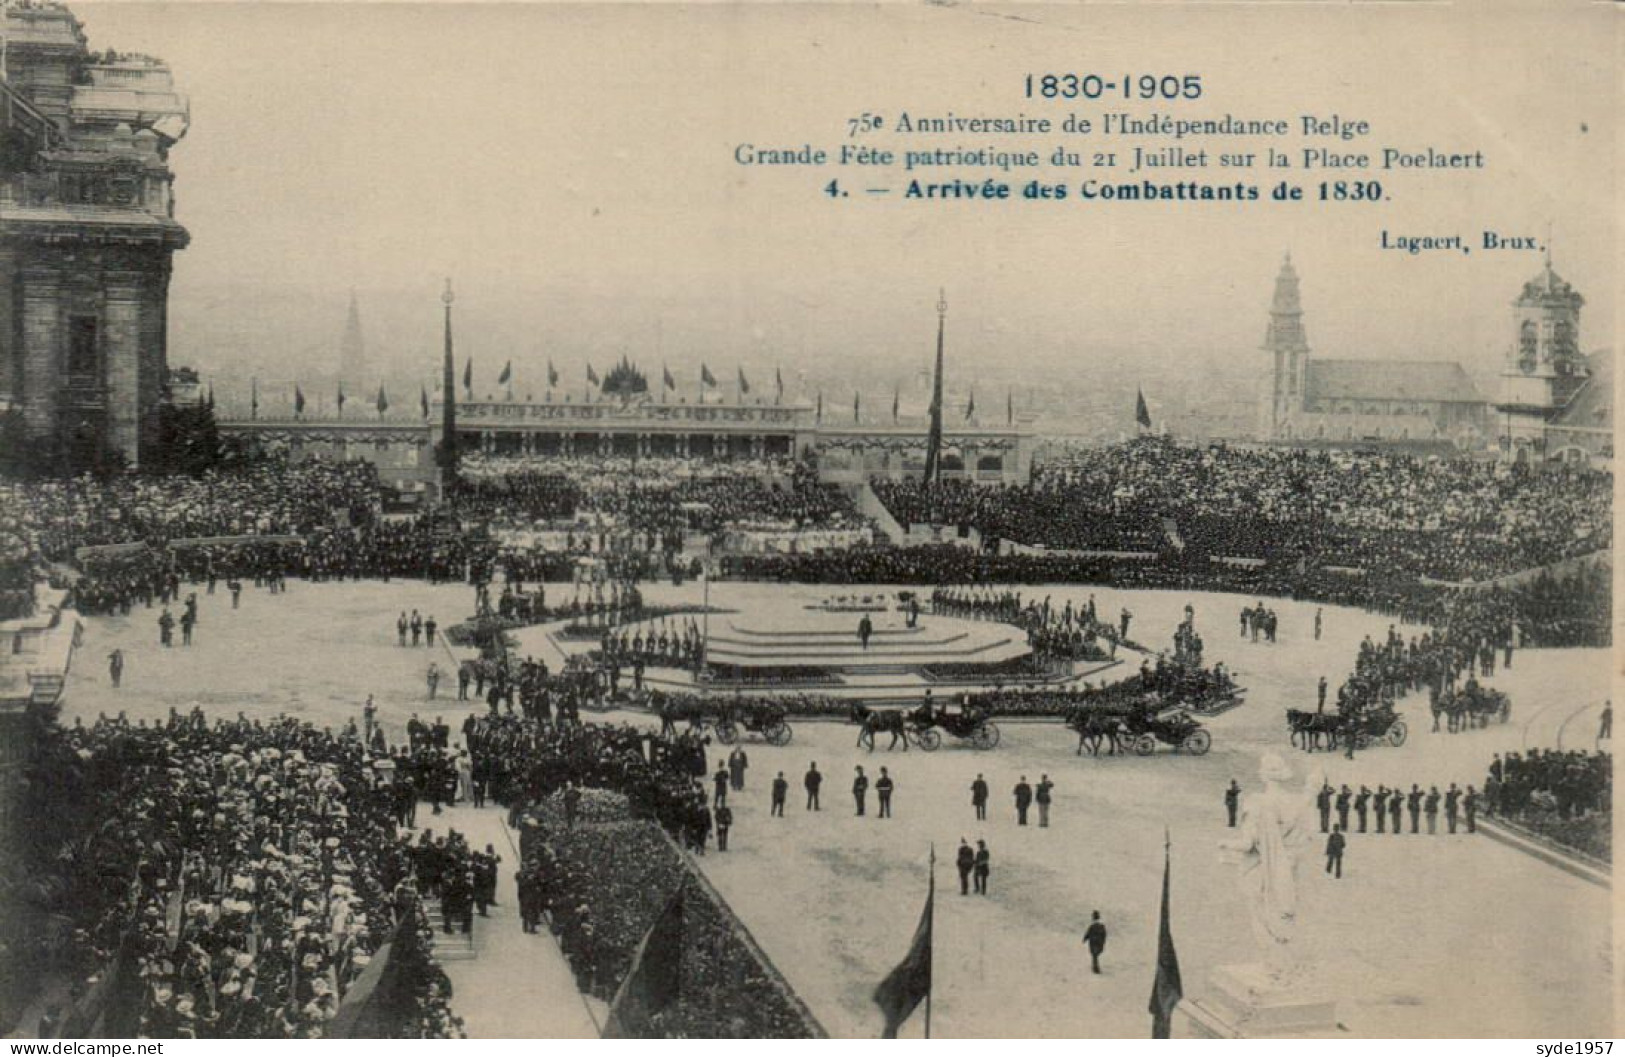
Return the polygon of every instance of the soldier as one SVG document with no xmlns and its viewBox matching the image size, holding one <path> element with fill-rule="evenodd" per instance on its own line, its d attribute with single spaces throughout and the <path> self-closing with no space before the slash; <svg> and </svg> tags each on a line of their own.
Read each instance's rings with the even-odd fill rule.
<svg viewBox="0 0 1625 1057">
<path fill-rule="evenodd" d="M 970 880 L 975 861 L 975 854 L 963 837 L 957 853 L 956 864 L 960 881 L 962 896 L 969 893 Z"/>
<path fill-rule="evenodd" d="M 804 787 L 807 793 L 806 810 L 820 811 L 819 794 L 823 776 L 818 771 L 814 761 L 804 777 Z"/>
<path fill-rule="evenodd" d="M 1346 834 L 1348 829 L 1351 794 L 1349 787 L 1345 784 L 1341 788 L 1336 800 L 1336 808 L 1338 815 L 1338 824 Z"/>
<path fill-rule="evenodd" d="M 470 682 L 472 678 L 469 665 L 465 662 L 459 665 L 457 674 L 458 678 L 458 701 L 467 700 Z"/>
<path fill-rule="evenodd" d="M 234 577 L 227 581 L 227 586 L 232 598 L 232 607 L 234 610 L 239 609 L 242 590 L 242 584 L 240 580 Z"/>
<path fill-rule="evenodd" d="M 989 796 L 989 786 L 979 772 L 971 786 L 972 796 L 972 802 L 978 821 L 984 821 L 987 817 L 986 808 Z"/>
<path fill-rule="evenodd" d="M 165 647 L 172 647 L 174 617 L 166 606 L 162 611 L 158 621 L 161 645 Z"/>
<path fill-rule="evenodd" d="M 1401 813 L 1404 801 L 1404 794 L 1396 786 L 1391 790 L 1389 800 L 1389 808 L 1391 831 L 1394 835 L 1400 835 L 1402 831 Z"/>
<path fill-rule="evenodd" d="M 1479 795 L 1473 786 L 1469 785 L 1463 798 L 1462 805 L 1465 819 L 1466 831 L 1470 834 L 1476 832 L 1476 817 L 1478 809 Z"/>
<path fill-rule="evenodd" d="M 1224 795 L 1224 801 L 1227 814 L 1227 822 L 1229 829 L 1237 826 L 1241 788 L 1233 778 Z"/>
<path fill-rule="evenodd" d="M 1107 937 L 1107 930 L 1101 921 L 1100 912 L 1096 909 L 1092 914 L 1092 920 L 1083 937 L 1083 942 L 1089 949 L 1091 960 L 1091 972 L 1097 975 L 1101 974 L 1099 958 L 1105 948 Z"/>
<path fill-rule="evenodd" d="M 1120 625 L 1119 638 L 1124 641 L 1127 641 L 1130 623 L 1132 619 L 1132 614 L 1126 607 L 1121 611 L 1120 618 Z"/>
<path fill-rule="evenodd" d="M 1330 784 L 1324 782 L 1316 797 L 1316 806 L 1319 814 L 1320 830 L 1323 834 L 1329 831 L 1330 824 L 1330 817 L 1333 799 L 1333 789 Z"/>
<path fill-rule="evenodd" d="M 115 689 L 120 688 L 124 662 L 123 654 L 121 649 L 115 648 L 109 656 L 109 672 L 112 685 Z"/>
<path fill-rule="evenodd" d="M 192 634 L 196 619 L 194 608 L 189 603 L 180 620 L 183 639 L 183 646 L 190 646 L 192 642 Z"/>
<path fill-rule="evenodd" d="M 782 771 L 779 771 L 772 783 L 770 815 L 783 817 L 788 787 L 788 783 Z"/>
<path fill-rule="evenodd" d="M 720 765 L 713 776 L 714 792 L 714 807 L 721 807 L 726 803 L 730 777 L 728 769 Z"/>
<path fill-rule="evenodd" d="M 1451 783 L 1445 795 L 1445 807 L 1448 833 L 1454 835 L 1457 831 L 1459 802 L 1461 794 L 1455 783 Z"/>
<path fill-rule="evenodd" d="M 426 645 L 432 648 L 435 643 L 435 636 L 438 625 L 434 617 L 430 614 L 424 623 L 424 628 Z"/>
<path fill-rule="evenodd" d="M 984 840 L 978 839 L 974 861 L 974 873 L 975 889 L 978 894 L 986 895 L 990 870 L 990 855 Z"/>
<path fill-rule="evenodd" d="M 1047 774 L 1042 774 L 1041 779 L 1036 788 L 1035 802 L 1037 803 L 1039 816 L 1039 828 L 1047 828 L 1049 820 L 1049 811 L 1052 799 L 1052 791 L 1054 783 L 1049 780 Z"/>
<path fill-rule="evenodd" d="M 1385 831 L 1388 797 L 1387 787 L 1380 784 L 1373 798 L 1373 806 L 1375 810 L 1375 832 L 1382 835 Z"/>
<path fill-rule="evenodd" d="M 411 644 L 414 648 L 419 645 L 423 623 L 422 619 L 417 610 L 413 609 L 409 625 L 411 636 Z"/>
<path fill-rule="evenodd" d="M 735 746 L 728 756 L 727 763 L 731 788 L 736 791 L 742 791 L 744 787 L 744 780 L 749 758 L 741 746 Z"/>
<path fill-rule="evenodd" d="M 1314 640 L 1319 641 L 1321 637 L 1322 627 L 1322 610 L 1317 607 L 1314 617 Z"/>
<path fill-rule="evenodd" d="M 855 800 L 856 816 L 864 816 L 866 807 L 866 795 L 869 785 L 869 781 L 860 765 L 855 768 L 855 775 L 852 786 L 852 792 Z"/>
<path fill-rule="evenodd" d="M 717 838 L 717 850 L 722 853 L 727 851 L 728 836 L 733 820 L 732 810 L 725 804 L 719 804 L 714 811 L 714 821 Z"/>
<path fill-rule="evenodd" d="M 1419 823 L 1422 803 L 1424 796 L 1418 785 L 1413 783 L 1412 789 L 1406 798 L 1410 816 L 1411 826 L 1410 834 L 1415 835 L 1419 833 Z"/>
<path fill-rule="evenodd" d="M 864 615 L 860 620 L 858 627 L 858 635 L 863 650 L 867 650 L 873 631 L 873 625 L 868 615 Z"/>
<path fill-rule="evenodd" d="M 1436 786 L 1431 786 L 1426 798 L 1424 808 L 1427 819 L 1427 830 L 1429 835 L 1436 835 L 1439 807 L 1441 796 Z"/>
<path fill-rule="evenodd" d="M 879 818 L 892 818 L 891 805 L 891 799 L 894 788 L 894 783 L 885 766 L 881 766 L 880 776 L 876 784 L 879 806 Z"/>
<path fill-rule="evenodd" d="M 1033 792 L 1024 775 L 1022 775 L 1013 791 L 1019 826 L 1027 826 L 1027 814 L 1032 800 Z"/>
<path fill-rule="evenodd" d="M 1368 787 L 1362 785 L 1360 791 L 1354 798 L 1354 808 L 1358 818 L 1358 833 L 1367 833 L 1368 809 L 1371 796 Z"/>
<path fill-rule="evenodd" d="M 1335 879 L 1340 879 L 1342 874 L 1342 860 L 1346 844 L 1346 840 L 1341 826 L 1335 826 L 1328 839 L 1326 850 L 1327 859 L 1326 872 L 1333 875 Z"/>
</svg>

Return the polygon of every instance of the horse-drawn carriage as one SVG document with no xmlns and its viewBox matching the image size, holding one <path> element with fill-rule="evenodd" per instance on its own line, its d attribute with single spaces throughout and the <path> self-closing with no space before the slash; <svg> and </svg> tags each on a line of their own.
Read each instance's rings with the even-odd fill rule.
<svg viewBox="0 0 1625 1057">
<path fill-rule="evenodd" d="M 1065 718 L 1066 725 L 1079 734 L 1078 755 L 1087 747 L 1096 756 L 1104 746 L 1112 756 L 1122 749 L 1144 756 L 1152 754 L 1159 742 L 1196 756 L 1204 755 L 1211 748 L 1211 735 L 1201 723 L 1181 709 L 1164 714 L 1153 708 L 1138 707 L 1096 708 L 1081 707 L 1069 710 Z"/>
<path fill-rule="evenodd" d="M 1511 708 L 1510 698 L 1504 692 L 1484 687 L 1471 681 L 1464 688 L 1447 690 L 1441 694 L 1433 706 L 1437 725 L 1437 716 L 1441 714 L 1447 717 L 1448 732 L 1455 733 L 1465 729 L 1486 727 L 1493 717 L 1504 723 L 1509 720 Z"/>
<path fill-rule="evenodd" d="M 725 704 L 721 706 L 713 725 L 717 740 L 723 744 L 733 744 L 739 740 L 741 731 L 759 734 L 770 745 L 781 747 L 791 742 L 792 732 L 783 707 L 773 702 L 753 702 L 736 706 Z"/>
<path fill-rule="evenodd" d="M 933 751 L 940 746 L 942 739 L 941 730 L 961 740 L 969 740 L 977 750 L 993 749 L 1000 740 L 1000 728 L 979 709 L 953 714 L 939 708 L 928 713 L 922 709 L 909 714 L 912 735 L 917 744 L 926 751 Z"/>
<path fill-rule="evenodd" d="M 1290 709 L 1286 712 L 1292 744 L 1307 751 L 1320 749 L 1335 750 L 1353 737 L 1355 748 L 1363 750 L 1379 740 L 1397 748 L 1405 743 L 1408 732 L 1407 726 L 1390 705 L 1362 709 L 1346 715 L 1335 713 L 1329 714 Z"/>
<path fill-rule="evenodd" d="M 941 747 L 943 730 L 959 739 L 968 740 L 978 750 L 991 749 L 998 744 L 1001 735 L 997 726 L 983 711 L 972 709 L 955 714 L 943 709 L 928 709 L 924 706 L 913 710 L 893 709 L 874 709 L 860 703 L 854 703 L 849 719 L 861 727 L 857 745 L 873 752 L 877 733 L 891 734 L 888 752 L 900 743 L 906 752 L 911 740 L 928 752 Z"/>
</svg>

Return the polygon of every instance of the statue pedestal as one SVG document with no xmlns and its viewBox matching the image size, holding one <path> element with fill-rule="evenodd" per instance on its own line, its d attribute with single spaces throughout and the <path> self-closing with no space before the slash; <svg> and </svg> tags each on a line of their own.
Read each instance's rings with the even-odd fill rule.
<svg viewBox="0 0 1625 1057">
<path fill-rule="evenodd" d="M 1336 1020 L 1336 1001 L 1292 982 L 1276 983 L 1260 965 L 1221 966 L 1211 974 L 1209 993 L 1199 999 L 1182 1001 L 1175 1013 L 1174 1038 L 1305 1038 L 1342 1036 Z"/>
</svg>

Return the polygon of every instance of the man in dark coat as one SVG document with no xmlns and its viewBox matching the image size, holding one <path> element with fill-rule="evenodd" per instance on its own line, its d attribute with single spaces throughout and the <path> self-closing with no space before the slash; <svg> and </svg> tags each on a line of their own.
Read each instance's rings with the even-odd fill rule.
<svg viewBox="0 0 1625 1057">
<path fill-rule="evenodd" d="M 806 810 L 820 811 L 819 793 L 823 777 L 813 762 L 804 778 L 804 785 L 807 795 Z"/>
<path fill-rule="evenodd" d="M 788 788 L 788 783 L 781 770 L 772 782 L 770 815 L 783 817 Z"/>
<path fill-rule="evenodd" d="M 891 800 L 895 785 L 886 768 L 882 767 L 875 787 L 878 795 L 879 811 L 879 818 L 892 818 L 891 805 Z"/>
<path fill-rule="evenodd" d="M 1327 863 L 1326 872 L 1333 875 L 1336 879 L 1341 879 L 1342 862 L 1346 841 L 1341 826 L 1335 826 L 1329 836 L 1326 848 Z"/>
<path fill-rule="evenodd" d="M 717 848 L 719 852 L 727 851 L 728 836 L 733 820 L 732 810 L 725 804 L 717 806 L 714 812 L 714 822 L 717 839 Z"/>
<path fill-rule="evenodd" d="M 971 786 L 972 796 L 972 802 L 978 821 L 984 821 L 987 817 L 986 808 L 989 796 L 989 788 L 983 776 L 979 773 Z"/>
<path fill-rule="evenodd" d="M 1316 807 L 1319 815 L 1320 829 L 1322 833 L 1328 832 L 1331 824 L 1330 820 L 1333 798 L 1333 790 L 1329 783 L 1324 783 L 1316 797 Z"/>
<path fill-rule="evenodd" d="M 1389 805 L 1390 822 L 1392 833 L 1398 835 L 1402 833 L 1402 826 L 1401 815 L 1404 802 L 1404 794 L 1396 787 L 1390 792 Z"/>
<path fill-rule="evenodd" d="M 1224 800 L 1229 828 L 1236 828 L 1238 819 L 1239 803 L 1241 792 L 1239 784 L 1233 779 L 1224 795 Z"/>
<path fill-rule="evenodd" d="M 865 816 L 866 798 L 869 782 L 861 765 L 855 768 L 855 775 L 852 786 L 852 792 L 855 800 L 856 816 Z"/>
<path fill-rule="evenodd" d="M 1414 836 L 1420 832 L 1420 816 L 1424 795 L 1415 783 L 1406 798 L 1410 819 L 1411 827 L 1410 831 Z"/>
<path fill-rule="evenodd" d="M 975 854 L 963 837 L 957 853 L 956 864 L 960 881 L 962 895 L 969 894 L 970 879 L 975 863 Z"/>
<path fill-rule="evenodd" d="M 1092 913 L 1092 920 L 1083 937 L 1083 943 L 1088 946 L 1091 959 L 1091 969 L 1094 974 L 1101 974 L 1099 958 L 1105 948 L 1107 937 L 1107 931 L 1100 918 L 1100 912 L 1097 910 Z"/>
<path fill-rule="evenodd" d="M 1351 798 L 1351 791 L 1347 785 L 1343 785 L 1336 799 L 1336 808 L 1338 815 L 1338 824 L 1346 834 L 1348 830 L 1348 822 Z"/>
<path fill-rule="evenodd" d="M 1013 791 L 1019 826 L 1027 826 L 1027 816 L 1033 794 L 1032 789 L 1023 774 Z"/>
<path fill-rule="evenodd" d="M 986 895 L 990 870 L 990 853 L 985 844 L 985 840 L 978 840 L 974 861 L 974 873 L 975 889 L 978 894 Z"/>
</svg>

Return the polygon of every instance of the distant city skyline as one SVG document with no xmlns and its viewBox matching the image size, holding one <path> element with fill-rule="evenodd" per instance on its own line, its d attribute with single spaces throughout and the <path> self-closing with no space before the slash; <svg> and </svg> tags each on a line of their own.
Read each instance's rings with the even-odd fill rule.
<svg viewBox="0 0 1625 1057">
<path fill-rule="evenodd" d="M 1272 11 L 1267 55 L 1229 54 L 1200 9 L 1156 14 L 1099 9 L 1036 8 L 1034 21 L 980 17 L 989 9 L 473 6 L 76 4 L 92 44 L 161 55 L 192 100 L 192 130 L 175 152 L 177 216 L 193 233 L 172 281 L 170 361 L 218 378 L 336 371 L 351 288 L 358 296 L 369 368 L 382 377 L 434 380 L 442 277 L 457 280 L 459 351 L 494 371 L 511 358 L 521 380 L 543 378 L 550 356 L 569 385 L 624 354 L 645 366 L 695 372 L 704 360 L 727 386 L 739 364 L 754 378 L 772 373 L 862 386 L 905 384 L 931 356 L 936 289 L 948 288 L 950 387 L 963 389 L 968 366 L 995 386 L 1089 393 L 1102 379 L 1246 375 L 1265 370 L 1261 346 L 1274 274 L 1288 249 L 1301 272 L 1308 339 L 1317 356 L 1460 360 L 1477 377 L 1494 376 L 1510 338 L 1510 301 L 1541 266 L 1540 253 L 1409 256 L 1378 248 L 1379 231 L 1544 233 L 1554 226 L 1556 268 L 1587 296 L 1582 344 L 1604 348 L 1614 332 L 1613 72 L 1606 41 L 1583 19 L 1542 22 L 1538 41 L 1520 32 L 1517 12 L 1406 11 L 1404 20 L 1363 12 L 1359 34 L 1341 34 L 1347 13 L 1316 8 Z M 1373 122 L 1373 142 L 1485 150 L 1484 174 L 1386 174 L 1394 201 L 1385 205 L 1180 209 L 1167 206 L 966 206 L 828 200 L 819 191 L 830 178 L 859 179 L 851 169 L 745 169 L 732 163 L 732 144 L 840 143 L 846 118 L 871 108 L 998 114 L 1041 111 L 1018 97 L 1019 71 L 1074 60 L 1081 40 L 1115 66 L 1141 63 L 1144 34 L 1160 27 L 1158 51 L 1205 73 L 1212 100 L 1200 116 L 1347 112 Z M 1461 49 L 1418 57 L 1419 22 L 1460 39 Z M 1403 65 L 1416 75 L 1401 85 L 1379 75 Z"/>
</svg>

